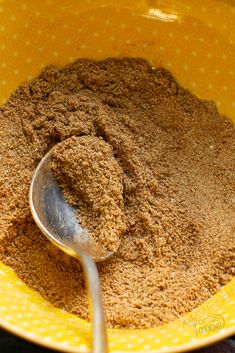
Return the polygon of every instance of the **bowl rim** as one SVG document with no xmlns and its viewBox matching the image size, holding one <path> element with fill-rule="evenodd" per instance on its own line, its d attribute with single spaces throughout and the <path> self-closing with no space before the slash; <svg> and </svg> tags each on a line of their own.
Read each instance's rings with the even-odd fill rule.
<svg viewBox="0 0 235 353">
<path fill-rule="evenodd" d="M 29 332 L 14 325 L 1 318 L 0 319 L 0 327 L 6 331 L 17 336 L 18 337 L 36 345 L 54 350 L 61 352 L 72 353 L 91 353 L 91 351 L 86 349 L 80 350 L 78 348 L 74 347 L 65 346 L 61 344 L 54 342 L 49 342 L 42 338 L 40 338 L 35 335 L 31 335 Z M 167 351 L 163 352 L 170 353 L 181 353 L 198 349 L 204 347 L 214 344 L 235 334 L 235 323 L 233 327 L 225 328 L 221 329 L 220 331 L 209 336 L 194 342 L 191 342 L 170 347 Z M 164 351 L 160 348 L 156 350 L 149 350 L 145 353 L 159 353 Z M 115 350 L 112 352 L 119 353 L 127 353 L 127 350 Z M 142 351 L 138 350 L 132 350 L 131 353 L 143 353 Z"/>
</svg>

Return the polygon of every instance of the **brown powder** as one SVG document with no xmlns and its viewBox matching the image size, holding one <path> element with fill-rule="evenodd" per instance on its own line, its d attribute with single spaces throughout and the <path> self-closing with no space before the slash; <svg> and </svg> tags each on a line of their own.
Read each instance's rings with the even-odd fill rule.
<svg viewBox="0 0 235 353">
<path fill-rule="evenodd" d="M 126 229 L 124 218 L 123 187 L 123 171 L 114 157 L 112 147 L 102 139 L 94 136 L 83 136 L 81 137 L 72 137 L 57 145 L 53 148 L 51 153 L 52 163 L 51 167 L 54 174 L 63 190 L 68 202 L 77 207 L 79 223 L 88 229 L 96 242 L 109 251 L 116 251 L 120 244 L 120 238 Z"/>
<path fill-rule="evenodd" d="M 65 146 L 83 151 L 78 160 L 83 164 L 83 169 L 76 169 L 83 179 L 78 183 L 67 173 L 69 166 L 76 167 L 76 160 L 69 157 L 69 149 L 63 150 L 61 164 L 63 170 L 80 192 L 80 215 L 85 223 L 95 232 L 95 225 L 106 234 L 102 240 L 106 246 L 109 235 L 111 247 L 121 242 L 117 253 L 107 261 L 98 264 L 104 296 L 107 323 L 111 326 L 122 327 L 147 327 L 169 321 L 196 307 L 220 289 L 235 273 L 235 127 L 219 114 L 213 102 L 202 101 L 178 85 L 170 73 L 163 69 L 154 69 L 141 59 L 110 59 L 103 61 L 80 60 L 60 70 L 48 66 L 32 83 L 21 86 L 0 110 L 0 152 L 1 156 L 0 175 L 0 200 L 1 257 L 4 262 L 12 267 L 25 282 L 57 306 L 74 313 L 84 318 L 88 317 L 87 302 L 82 272 L 76 259 L 69 259 L 47 241 L 34 224 L 28 207 L 28 189 L 34 168 L 45 153 L 57 143 L 69 139 L 57 147 L 59 152 Z M 101 204 L 93 193 L 97 187 Z M 95 177 L 96 172 L 101 182 L 99 186 Z M 108 184 L 108 176 L 113 181 Z"/>
</svg>

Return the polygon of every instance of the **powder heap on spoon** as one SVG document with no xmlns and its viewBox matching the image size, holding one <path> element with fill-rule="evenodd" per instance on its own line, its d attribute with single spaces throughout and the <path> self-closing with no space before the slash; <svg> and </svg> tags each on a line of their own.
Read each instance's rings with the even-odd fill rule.
<svg viewBox="0 0 235 353">
<path fill-rule="evenodd" d="M 52 161 L 51 168 L 55 177 L 62 188 L 65 196 L 69 203 L 77 208 L 77 217 L 81 225 L 89 230 L 93 238 L 96 242 L 107 250 L 115 252 L 118 248 L 120 244 L 121 238 L 126 229 L 124 217 L 123 186 L 123 172 L 113 155 L 113 148 L 101 138 L 93 136 L 83 136 L 81 137 L 72 137 L 54 147 L 51 152 L 51 157 Z"/>
</svg>

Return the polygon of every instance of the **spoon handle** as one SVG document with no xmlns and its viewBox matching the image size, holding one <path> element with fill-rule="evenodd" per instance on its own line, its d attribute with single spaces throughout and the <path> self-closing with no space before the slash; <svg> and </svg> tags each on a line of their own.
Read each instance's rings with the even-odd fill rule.
<svg viewBox="0 0 235 353">
<path fill-rule="evenodd" d="M 93 259 L 83 253 L 79 252 L 78 256 L 83 268 L 89 299 L 89 303 L 91 308 L 92 330 L 92 337 L 93 335 L 92 344 L 92 353 L 108 353 L 107 342 L 107 338 L 105 321 L 102 294 L 99 276 L 98 272 L 97 267 Z"/>
</svg>

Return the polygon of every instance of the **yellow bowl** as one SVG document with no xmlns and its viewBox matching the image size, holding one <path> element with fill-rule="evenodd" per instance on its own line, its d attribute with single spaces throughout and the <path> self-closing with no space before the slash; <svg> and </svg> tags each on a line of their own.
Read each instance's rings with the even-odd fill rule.
<svg viewBox="0 0 235 353">
<path fill-rule="evenodd" d="M 109 56 L 135 56 L 147 58 L 154 66 L 163 66 L 171 70 L 180 83 L 201 97 L 216 101 L 221 112 L 235 121 L 235 97 L 234 93 L 235 71 L 234 63 L 235 53 L 235 9 L 233 0 L 205 0 L 201 2 L 194 0 L 189 1 L 179 0 L 167 1 L 155 0 L 74 0 L 0 1 L 0 102 L 3 103 L 21 82 L 29 80 L 39 72 L 44 65 L 51 64 L 61 66 L 80 57 L 88 57 L 99 59 Z M 29 288 L 18 278 L 12 269 L 0 263 L 0 325 L 12 332 L 37 343 L 66 352 L 88 352 L 90 348 L 90 324 L 73 315 L 56 308 L 46 301 L 37 293 Z M 191 313 L 172 323 L 150 329 L 134 330 L 109 330 L 108 335 L 110 352 L 181 352 L 211 343 L 235 333 L 235 278 L 209 300 Z"/>
</svg>

